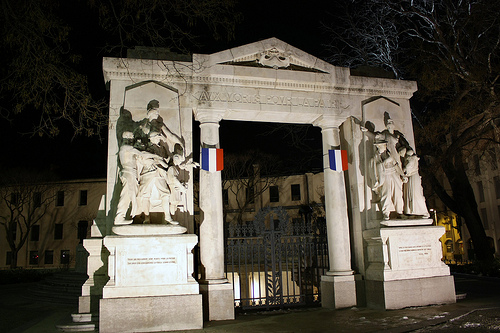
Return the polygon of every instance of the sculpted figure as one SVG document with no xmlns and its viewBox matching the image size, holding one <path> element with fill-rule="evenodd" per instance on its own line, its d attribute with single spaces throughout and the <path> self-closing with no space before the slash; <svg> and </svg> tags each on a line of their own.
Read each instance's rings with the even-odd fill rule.
<svg viewBox="0 0 500 333">
<path fill-rule="evenodd" d="M 183 157 L 179 154 L 173 154 L 172 162 L 167 171 L 167 183 L 171 191 L 170 201 L 169 204 L 170 210 L 170 214 L 174 214 L 177 209 L 179 208 L 181 212 L 186 208 L 185 195 L 187 191 L 187 187 L 185 184 L 181 183 L 179 179 L 180 169 L 186 166 L 183 162 Z"/>
<path fill-rule="evenodd" d="M 152 207 L 161 207 L 165 215 L 164 223 L 177 224 L 179 223 L 172 220 L 171 213 L 170 202 L 171 191 L 168 182 L 174 182 L 168 171 L 169 167 L 168 163 L 170 159 L 148 151 L 143 151 L 139 156 L 138 163 L 139 179 L 138 200 L 139 208 L 139 213 L 144 213 L 146 218 L 145 223 L 149 223 L 149 216 Z M 156 132 L 151 132 L 150 142 L 152 146 L 160 150 L 160 142 L 162 142 L 162 136 Z"/>
<path fill-rule="evenodd" d="M 122 183 L 122 189 L 120 193 L 120 197 L 118 202 L 116 215 L 115 224 L 119 225 L 132 223 L 132 220 L 126 220 L 126 214 L 131 205 L 131 211 L 130 215 L 133 217 L 137 211 L 137 201 L 138 183 L 137 166 L 136 161 L 140 151 L 134 148 L 134 138 L 132 132 L 124 132 L 122 136 L 122 143 L 118 155 L 121 167 L 119 173 L 119 177 Z"/>
<path fill-rule="evenodd" d="M 172 216 L 179 207 L 182 211 L 186 206 L 185 201 L 186 186 L 179 179 L 180 169 L 185 168 L 190 164 L 183 156 L 184 149 L 183 140 L 167 128 L 159 114 L 159 103 L 155 100 L 148 102 L 148 110 L 147 117 L 138 122 L 134 132 L 124 132 L 121 146 L 118 154 L 120 163 L 120 178 L 123 188 L 120 194 L 115 221 L 116 225 L 132 223 L 132 219 L 126 221 L 126 214 L 131 206 L 130 214 L 132 218 L 143 213 L 145 217 L 144 223 L 150 223 L 150 211 L 163 211 L 165 217 L 163 223 L 168 224 L 180 224 L 173 220 Z"/>
<path fill-rule="evenodd" d="M 395 129 L 394 121 L 389 117 L 385 122 L 386 128 L 381 133 L 383 139 L 387 141 L 387 149 L 390 153 L 394 157 L 398 156 L 398 149 L 401 147 L 407 147 L 408 143 L 403 134 Z M 396 162 L 397 162 L 400 168 L 402 168 L 401 160 L 398 158 L 396 158 Z"/>
<path fill-rule="evenodd" d="M 404 185 L 404 213 L 410 215 L 418 215 L 426 218 L 429 217 L 429 213 L 427 209 L 421 183 L 421 178 L 418 172 L 418 161 L 419 159 L 411 148 L 406 149 L 402 149 L 400 153 L 403 159 L 403 171 L 408 180 Z"/>
<path fill-rule="evenodd" d="M 371 165 L 373 173 L 372 189 L 380 198 L 380 208 L 383 214 L 384 220 L 389 220 L 391 211 L 401 215 L 403 214 L 403 194 L 402 190 L 403 180 L 403 173 L 397 161 L 400 160 L 399 155 L 392 155 L 390 151 L 387 148 L 388 142 L 381 137 L 383 136 L 377 135 L 374 142 L 376 152 L 371 161 Z"/>
<path fill-rule="evenodd" d="M 140 121 L 137 128 L 134 133 L 134 136 L 139 140 L 146 150 L 151 150 L 150 139 L 152 133 L 159 133 L 162 139 L 162 147 L 166 150 L 163 157 L 170 157 L 173 153 L 175 144 L 178 144 L 184 148 L 183 140 L 167 128 L 159 114 L 159 103 L 157 100 L 153 100 L 148 103 L 147 110 L 147 117 Z"/>
</svg>

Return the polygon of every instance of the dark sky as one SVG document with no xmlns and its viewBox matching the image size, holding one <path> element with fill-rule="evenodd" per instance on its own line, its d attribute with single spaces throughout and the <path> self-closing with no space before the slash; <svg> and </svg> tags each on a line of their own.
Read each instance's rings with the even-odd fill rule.
<svg viewBox="0 0 500 333">
<path fill-rule="evenodd" d="M 6 146 L 2 164 L 13 167 L 19 165 L 24 167 L 49 168 L 62 177 L 67 179 L 106 177 L 107 145 L 106 132 L 103 133 L 103 139 L 82 137 L 74 137 L 70 129 L 61 128 L 61 134 L 55 138 L 41 137 L 31 137 L 27 135 L 18 135 L 18 132 L 28 132 L 30 121 L 24 116 L 10 123 L 0 119 L 0 134 Z M 333 1 L 317 1 L 311 0 L 294 6 L 291 2 L 257 1 L 240 1 L 239 7 L 243 15 L 243 21 L 237 26 L 235 40 L 230 41 L 208 42 L 196 53 L 211 53 L 272 37 L 278 38 L 304 51 L 321 58 L 327 55 L 322 44 L 327 41 L 320 26 L 322 22 L 329 20 L 328 11 L 334 11 L 331 5 Z M 275 135 L 271 137 L 264 136 L 275 126 L 271 124 L 224 122 L 221 127 L 221 141 L 227 153 L 245 149 L 260 148 L 269 152 L 286 150 L 287 141 Z M 101 64 L 102 56 L 97 50 L 98 46 L 88 45 L 92 55 L 86 62 L 90 82 L 93 90 L 105 95 Z M 320 145 L 319 131 L 312 131 L 315 133 L 310 141 L 315 145 Z"/>
</svg>

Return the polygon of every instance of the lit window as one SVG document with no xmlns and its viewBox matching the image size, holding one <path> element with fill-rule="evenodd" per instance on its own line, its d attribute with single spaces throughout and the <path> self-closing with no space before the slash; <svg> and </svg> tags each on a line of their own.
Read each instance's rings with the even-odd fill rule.
<svg viewBox="0 0 500 333">
<path fill-rule="evenodd" d="M 451 240 L 447 240 L 445 243 L 446 247 L 446 251 L 449 253 L 452 253 L 453 251 L 453 242 Z"/>
</svg>

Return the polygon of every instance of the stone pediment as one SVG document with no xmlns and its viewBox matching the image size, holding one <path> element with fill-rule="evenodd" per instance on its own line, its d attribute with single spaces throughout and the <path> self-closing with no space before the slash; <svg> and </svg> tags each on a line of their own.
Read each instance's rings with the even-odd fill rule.
<svg viewBox="0 0 500 333">
<path fill-rule="evenodd" d="M 256 67 L 265 67 L 277 69 L 287 69 L 312 72 L 326 73 L 330 73 L 334 71 L 334 66 L 297 48 L 290 45 L 276 38 L 271 38 L 237 47 L 205 56 L 205 64 L 210 65 L 226 65 Z"/>
</svg>

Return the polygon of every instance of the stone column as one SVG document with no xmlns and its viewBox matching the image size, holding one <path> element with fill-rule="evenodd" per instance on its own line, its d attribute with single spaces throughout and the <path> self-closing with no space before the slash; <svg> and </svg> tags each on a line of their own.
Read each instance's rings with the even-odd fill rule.
<svg viewBox="0 0 500 333">
<path fill-rule="evenodd" d="M 322 278 L 321 286 L 322 294 L 322 307 L 337 308 L 350 307 L 356 305 L 356 292 L 355 281 L 351 264 L 351 258 L 350 239 L 347 200 L 344 176 L 344 172 L 334 171 L 329 168 L 329 160 L 328 151 L 331 149 L 340 149 L 340 142 L 339 127 L 343 120 L 338 118 L 322 116 L 313 124 L 322 128 L 323 154 L 324 176 L 325 206 L 328 245 L 329 251 L 329 271 Z"/>
<path fill-rule="evenodd" d="M 199 193 L 200 223 L 200 258 L 202 266 L 202 279 L 200 283 L 200 290 L 203 295 L 203 301 L 205 320 L 223 320 L 234 319 L 234 299 L 232 286 L 225 277 L 224 266 L 224 248 L 222 186 L 221 171 L 211 172 L 200 170 Z M 200 132 L 201 146 L 219 148 L 219 122 L 223 117 L 223 113 L 211 110 L 195 110 L 195 119 L 200 122 Z"/>
</svg>

